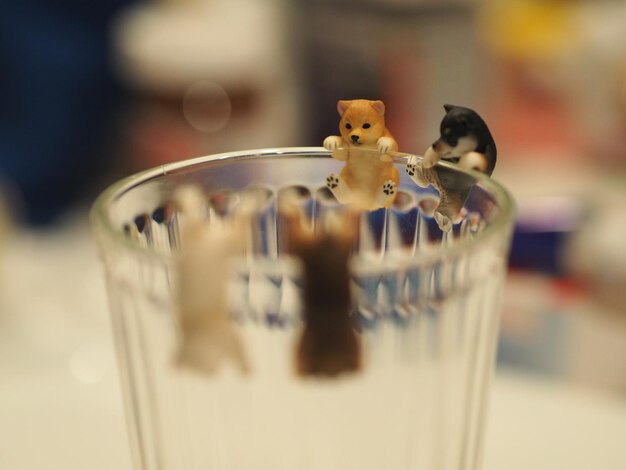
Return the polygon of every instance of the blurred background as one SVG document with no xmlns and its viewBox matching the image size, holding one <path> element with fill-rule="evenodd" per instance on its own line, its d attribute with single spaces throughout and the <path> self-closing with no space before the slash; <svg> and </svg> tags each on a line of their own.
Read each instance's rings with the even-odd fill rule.
<svg viewBox="0 0 626 470">
<path fill-rule="evenodd" d="M 119 177 L 164 163 L 217 152 L 265 147 L 321 145 L 325 136 L 337 133 L 336 100 L 358 98 L 383 99 L 387 106 L 387 123 L 403 151 L 421 154 L 436 137 L 445 102 L 474 108 L 487 121 L 498 145 L 499 159 L 493 177 L 510 189 L 518 203 L 519 211 L 504 302 L 500 344 L 486 457 L 486 469 L 626 468 L 626 253 L 626 2 L 618 0 L 162 0 L 144 1 L 8 0 L 0 12 L 0 417 L 0 468 L 130 468 L 102 277 L 87 221 L 87 211 L 96 194 Z"/>
</svg>

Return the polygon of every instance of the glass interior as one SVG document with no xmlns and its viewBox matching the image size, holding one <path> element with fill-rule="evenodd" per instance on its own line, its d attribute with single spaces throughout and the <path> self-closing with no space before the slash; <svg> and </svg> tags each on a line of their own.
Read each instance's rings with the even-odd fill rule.
<svg viewBox="0 0 626 470">
<path fill-rule="evenodd" d="M 460 173 L 447 163 L 439 167 L 473 186 L 465 205 L 464 220 L 449 233 L 440 231 L 431 214 L 438 200 L 435 189 L 417 187 L 402 170 L 407 156 L 398 154 L 395 161 L 401 171 L 400 192 L 393 207 L 364 213 L 351 266 L 354 307 L 351 314 L 363 348 L 362 371 L 335 379 L 300 378 L 294 374 L 294 346 L 302 332 L 300 275 L 283 253 L 276 207 L 285 188 L 298 189 L 303 207 L 312 222 L 338 205 L 324 188 L 325 176 L 343 166 L 322 149 L 275 149 L 206 157 L 161 167 L 119 182 L 102 195 L 94 207 L 93 220 L 106 270 L 109 295 L 136 468 L 144 470 L 267 469 L 479 469 L 486 398 L 497 336 L 499 296 L 504 276 L 513 212 L 509 196 L 499 185 L 482 175 Z M 192 181 L 202 187 L 210 206 L 208 217 L 227 217 L 244 191 L 260 191 L 266 202 L 255 221 L 246 254 L 229 274 L 231 318 L 245 346 L 251 372 L 245 376 L 226 366 L 216 375 L 178 368 L 174 359 L 182 344 L 177 294 L 180 281 L 177 256 L 180 245 L 176 207 L 172 204 L 174 188 Z"/>
</svg>

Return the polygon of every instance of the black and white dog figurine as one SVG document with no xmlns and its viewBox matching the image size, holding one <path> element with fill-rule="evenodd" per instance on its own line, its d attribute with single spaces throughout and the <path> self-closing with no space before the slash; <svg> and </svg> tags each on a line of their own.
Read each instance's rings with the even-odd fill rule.
<svg viewBox="0 0 626 470">
<path fill-rule="evenodd" d="M 446 112 L 440 126 L 440 136 L 426 151 L 422 159 L 413 158 L 409 160 L 406 170 L 411 179 L 422 188 L 432 184 L 440 193 L 440 204 L 434 215 L 435 219 L 442 230 L 450 231 L 453 224 L 461 220 L 461 209 L 468 195 L 472 185 L 467 178 L 454 174 L 449 170 L 434 167 L 440 159 L 457 164 L 463 170 L 477 170 L 490 176 L 495 168 L 497 152 L 494 140 L 486 124 L 476 112 L 468 108 L 446 104 L 444 108 Z"/>
</svg>

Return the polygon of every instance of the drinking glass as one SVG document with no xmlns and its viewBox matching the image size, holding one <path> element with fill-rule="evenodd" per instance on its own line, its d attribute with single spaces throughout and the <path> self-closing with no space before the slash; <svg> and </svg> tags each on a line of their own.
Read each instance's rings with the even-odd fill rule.
<svg viewBox="0 0 626 470">
<path fill-rule="evenodd" d="M 488 391 L 497 340 L 500 299 L 515 208 L 509 195 L 496 181 L 476 172 L 465 173 L 442 161 L 436 170 L 472 186 L 463 209 L 463 220 L 449 232 L 441 232 L 432 216 L 437 203 L 437 190 L 415 186 L 402 169 L 409 155 L 396 153 L 393 160 L 402 174 L 394 206 L 364 213 L 350 267 L 353 301 L 352 317 L 362 343 L 362 371 L 333 378 L 296 376 L 293 365 L 294 346 L 301 331 L 301 284 L 291 258 L 284 253 L 276 207 L 285 189 L 296 190 L 303 212 L 312 224 L 339 205 L 324 186 L 325 177 L 343 165 L 322 148 L 281 148 L 219 154 L 161 166 L 121 180 L 101 194 L 90 214 L 104 266 L 134 463 L 136 470 L 323 470 L 366 469 L 477 470 L 480 466 Z M 233 212 L 242 193 L 254 190 L 262 202 L 243 256 L 229 275 L 230 321 L 236 324 L 251 363 L 251 372 L 245 375 L 225 367 L 210 375 L 178 367 L 175 358 L 182 340 L 177 300 L 181 216 L 172 201 L 175 189 L 190 183 L 203 189 L 208 204 L 207 223 Z"/>
</svg>

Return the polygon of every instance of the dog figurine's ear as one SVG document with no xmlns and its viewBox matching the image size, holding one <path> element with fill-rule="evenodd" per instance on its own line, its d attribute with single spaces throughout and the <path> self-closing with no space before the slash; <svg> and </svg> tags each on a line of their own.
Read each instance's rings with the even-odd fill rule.
<svg viewBox="0 0 626 470">
<path fill-rule="evenodd" d="M 305 225 L 301 214 L 297 207 L 295 200 L 292 196 L 289 196 L 282 201 L 279 207 L 279 213 L 281 221 L 281 236 L 286 240 L 287 252 L 294 253 L 302 249 L 306 245 L 311 243 L 313 239 L 313 235 L 311 227 Z"/>
<path fill-rule="evenodd" d="M 337 104 L 337 110 L 340 116 L 343 116 L 344 112 L 347 110 L 351 103 L 351 101 L 349 100 L 339 100 Z"/>
<path fill-rule="evenodd" d="M 373 102 L 372 101 L 372 105 L 375 110 L 382 116 L 384 116 L 385 112 L 385 105 L 383 101 L 378 100 Z"/>
<path fill-rule="evenodd" d="M 453 105 L 448 104 L 444 104 L 444 109 L 446 112 L 446 113 L 451 111 L 451 110 L 455 108 L 455 106 Z"/>
</svg>

